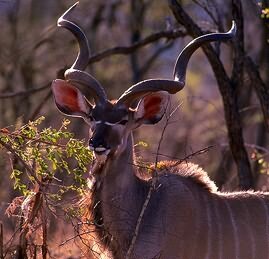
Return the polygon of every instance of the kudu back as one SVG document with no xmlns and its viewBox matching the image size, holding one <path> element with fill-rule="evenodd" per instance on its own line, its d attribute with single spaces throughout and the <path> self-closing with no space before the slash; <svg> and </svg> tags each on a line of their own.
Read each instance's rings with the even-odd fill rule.
<svg viewBox="0 0 269 259">
<path fill-rule="evenodd" d="M 146 80 L 132 86 L 120 96 L 118 100 L 113 102 L 109 101 L 103 88 L 96 79 L 84 71 L 88 63 L 89 57 L 89 50 L 87 38 L 81 29 L 75 24 L 66 18 L 69 13 L 76 5 L 74 5 L 59 18 L 58 25 L 68 29 L 74 34 L 78 41 L 80 48 L 78 56 L 72 67 L 65 72 L 65 80 L 56 79 L 52 84 L 52 88 L 56 105 L 62 113 L 72 116 L 82 117 L 89 126 L 91 133 L 89 144 L 96 157 L 96 163 L 91 173 L 93 184 L 90 196 L 91 204 L 90 209 L 98 239 L 93 245 L 93 251 L 99 242 L 110 251 L 113 258 L 129 258 L 150 259 L 154 258 L 179 259 L 268 259 L 269 224 L 268 220 L 269 202 L 267 193 L 250 192 L 222 193 L 218 192 L 214 184 L 203 170 L 191 163 L 182 163 L 177 166 L 175 162 L 163 161 L 158 169 L 159 173 L 156 189 L 152 192 L 148 203 L 140 220 L 141 212 L 144 207 L 152 180 L 145 180 L 137 176 L 137 169 L 133 149 L 133 141 L 132 130 L 144 124 L 154 124 L 160 121 L 165 112 L 170 95 L 174 94 L 183 89 L 188 61 L 194 51 L 204 43 L 212 41 L 227 40 L 234 36 L 236 30 L 235 23 L 227 33 L 212 33 L 197 38 L 185 47 L 178 57 L 174 68 L 174 80 L 154 79 Z M 139 221 L 140 225 L 138 231 L 135 230 Z"/>
</svg>

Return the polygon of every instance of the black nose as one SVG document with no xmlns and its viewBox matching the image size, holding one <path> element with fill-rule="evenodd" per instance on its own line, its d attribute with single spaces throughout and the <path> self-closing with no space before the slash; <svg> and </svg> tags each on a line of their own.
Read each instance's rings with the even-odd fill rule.
<svg viewBox="0 0 269 259">
<path fill-rule="evenodd" d="M 97 125 L 95 130 L 92 135 L 89 141 L 89 146 L 90 148 L 95 150 L 97 148 L 102 148 L 109 149 L 109 147 L 107 143 L 108 133 L 108 126 L 102 123 L 101 123 Z"/>
<path fill-rule="evenodd" d="M 99 147 L 103 147 L 107 149 L 109 148 L 107 146 L 102 139 L 94 138 L 90 138 L 89 142 L 89 146 L 95 148 Z"/>
</svg>

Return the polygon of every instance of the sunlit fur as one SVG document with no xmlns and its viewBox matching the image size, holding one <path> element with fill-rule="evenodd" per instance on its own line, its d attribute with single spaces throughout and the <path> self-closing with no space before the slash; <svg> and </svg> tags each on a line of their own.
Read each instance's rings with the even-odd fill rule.
<svg viewBox="0 0 269 259">
<path fill-rule="evenodd" d="M 163 161 L 157 165 L 159 176 L 156 189 L 153 193 L 148 204 L 131 258 L 138 258 L 149 259 L 153 258 L 212 259 L 269 259 L 268 251 L 269 223 L 268 219 L 269 205 L 269 197 L 267 193 L 251 192 L 221 193 L 203 170 L 198 166 L 188 162 L 177 163 L 169 161 Z M 91 248 L 97 248 L 96 243 L 103 248 L 99 251 L 110 251 L 114 258 L 120 259 L 124 258 L 132 239 L 139 214 L 144 203 L 150 186 L 150 181 L 142 179 L 147 178 L 148 170 L 144 171 L 139 167 L 134 166 L 130 163 L 135 163 L 132 148 L 132 139 L 130 135 L 128 143 L 125 151 L 118 157 L 108 157 L 106 164 L 94 170 L 95 180 L 90 195 L 86 198 L 88 202 L 86 206 L 90 220 L 97 224 L 94 228 L 96 232 L 91 244 L 96 244 Z M 156 168 L 153 164 L 151 168 Z"/>
<path fill-rule="evenodd" d="M 100 200 L 102 185 L 102 181 L 103 165 L 95 171 L 97 178 L 92 181 L 94 181 L 90 192 L 82 199 L 81 204 L 86 209 L 85 213 L 85 217 L 92 222 L 96 223 L 95 227 L 96 232 L 92 237 L 91 244 L 96 243 L 96 239 L 102 240 L 102 244 L 99 243 L 99 251 L 106 251 L 111 249 L 114 250 L 112 254 L 117 254 L 118 247 L 113 244 L 113 239 L 111 234 L 107 230 L 104 225 L 103 218 L 102 208 Z M 184 162 L 180 163 L 171 161 L 163 161 L 158 164 L 158 173 L 160 177 L 159 181 L 162 182 L 162 177 L 166 178 L 170 173 L 175 174 L 181 177 L 185 180 L 189 180 L 199 188 L 205 189 L 210 192 L 216 192 L 217 188 L 213 181 L 210 180 L 206 172 L 201 168 L 197 165 L 189 162 Z M 149 187 L 149 183 L 147 179 L 151 179 L 151 170 L 154 170 L 155 166 L 153 163 L 149 168 L 149 170 L 144 170 L 139 167 L 137 169 L 137 176 L 144 184 L 145 191 L 147 191 Z"/>
<path fill-rule="evenodd" d="M 158 176 L 154 189 L 146 206 L 130 258 L 138 258 L 149 259 L 156 258 L 171 259 L 268 259 L 269 222 L 268 218 L 269 210 L 269 204 L 268 193 L 249 192 L 227 193 L 217 192 L 216 188 L 202 169 L 190 163 L 184 162 L 178 165 L 174 162 L 162 162 L 146 170 L 157 170 Z M 163 96 L 163 100 L 169 100 L 161 94 L 145 96 L 143 100 L 135 110 L 128 110 L 123 106 L 119 108 L 109 102 L 105 105 L 92 107 L 76 96 L 80 93 L 70 94 L 69 85 L 62 89 L 56 81 L 54 87 L 55 100 L 59 109 L 69 115 L 80 116 L 93 125 L 92 146 L 95 153 L 101 150 L 101 154 L 107 157 L 101 162 L 97 162 L 91 171 L 90 175 L 92 187 L 90 192 L 81 204 L 80 208 L 84 207 L 89 214 L 83 222 L 89 222 L 88 230 L 90 246 L 97 258 L 109 257 L 108 252 L 116 259 L 125 259 L 134 235 L 138 220 L 148 195 L 151 182 L 147 172 L 139 173 L 142 169 L 139 163 L 134 156 L 132 130 L 144 123 L 156 123 L 161 119 L 167 105 L 165 101 L 154 102 Z M 128 119 L 126 124 L 120 121 Z"/>
</svg>

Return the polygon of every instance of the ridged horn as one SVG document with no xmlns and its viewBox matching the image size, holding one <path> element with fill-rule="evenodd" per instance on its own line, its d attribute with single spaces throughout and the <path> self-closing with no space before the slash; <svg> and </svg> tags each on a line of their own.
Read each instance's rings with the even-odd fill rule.
<svg viewBox="0 0 269 259">
<path fill-rule="evenodd" d="M 79 26 L 67 19 L 67 17 L 78 4 L 80 2 L 77 2 L 66 11 L 58 20 L 57 25 L 67 29 L 74 35 L 77 40 L 79 44 L 79 52 L 76 59 L 70 69 L 65 70 L 65 79 L 79 89 L 82 93 L 87 99 L 94 98 L 95 103 L 101 102 L 105 102 L 107 99 L 106 94 L 103 88 L 99 82 L 91 75 L 84 71 L 88 64 L 90 55 L 90 51 L 88 41 L 86 36 L 82 29 Z"/>
<path fill-rule="evenodd" d="M 232 25 L 230 30 L 228 32 L 224 33 L 212 33 L 201 36 L 196 38 L 189 43 L 182 51 L 179 55 L 176 62 L 174 69 L 174 76 L 175 80 L 181 82 L 185 85 L 185 81 L 187 66 L 191 56 L 199 47 L 205 43 L 215 41 L 221 41 L 230 39 L 234 37 L 236 33 L 236 26 L 235 21 L 232 21 Z"/>
<path fill-rule="evenodd" d="M 236 32 L 236 25 L 233 20 L 231 29 L 225 33 L 212 33 L 201 36 L 197 38 L 192 41 L 182 50 L 177 59 L 175 64 L 174 71 L 174 80 L 154 79 L 146 80 L 138 83 L 132 86 L 121 95 L 117 102 L 118 105 L 125 104 L 123 105 L 129 106 L 136 100 L 140 98 L 146 94 L 150 92 L 162 91 L 166 91 L 171 94 L 174 94 L 179 91 L 183 89 L 185 82 L 186 72 L 188 63 L 191 56 L 194 52 L 198 48 L 205 43 L 213 41 L 219 41 L 226 40 L 230 39 L 234 37 Z"/>
</svg>

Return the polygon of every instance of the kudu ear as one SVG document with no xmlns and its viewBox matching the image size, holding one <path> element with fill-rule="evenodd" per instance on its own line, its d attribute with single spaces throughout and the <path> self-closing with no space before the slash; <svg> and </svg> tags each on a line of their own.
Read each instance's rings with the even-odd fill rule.
<svg viewBox="0 0 269 259">
<path fill-rule="evenodd" d="M 134 116 L 135 121 L 136 121 L 142 124 L 154 124 L 160 121 L 162 118 L 165 112 L 170 98 L 168 93 L 163 91 L 158 92 L 152 93 L 143 97 L 140 101 L 136 109 Z"/>
<path fill-rule="evenodd" d="M 78 117 L 84 117 L 91 112 L 92 106 L 87 102 L 85 98 L 82 94 L 78 89 L 67 82 L 63 80 L 59 79 L 57 79 L 52 82 L 52 89 L 54 97 L 55 102 L 59 110 L 63 113 L 67 115 Z"/>
</svg>

